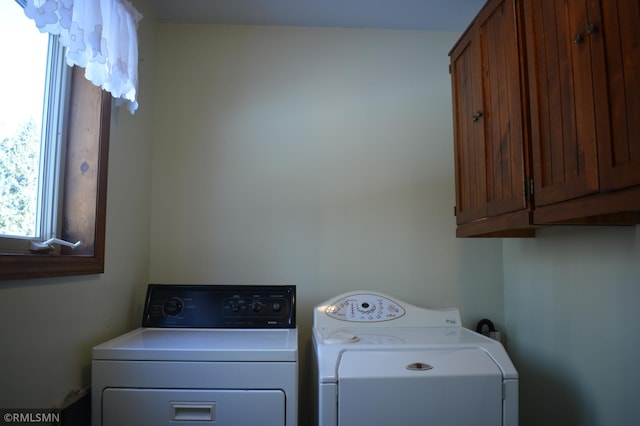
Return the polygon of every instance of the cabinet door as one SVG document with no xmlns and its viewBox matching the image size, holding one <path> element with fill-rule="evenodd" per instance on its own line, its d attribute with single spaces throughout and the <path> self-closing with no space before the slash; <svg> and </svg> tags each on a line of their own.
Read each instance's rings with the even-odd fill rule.
<svg viewBox="0 0 640 426">
<path fill-rule="evenodd" d="M 486 203 L 486 179 L 484 133 L 482 111 L 482 93 L 481 72 L 478 41 L 472 32 L 468 32 L 454 48 L 451 54 L 451 66 L 453 98 L 454 134 L 456 193 L 456 219 L 458 224 L 466 223 L 487 216 Z"/>
<path fill-rule="evenodd" d="M 513 0 L 496 0 L 487 4 L 478 15 L 475 23 L 453 49 L 451 54 L 454 109 L 457 223 L 462 224 L 477 219 L 496 216 L 528 208 L 525 191 L 525 173 L 521 87 L 516 14 Z"/>
<path fill-rule="evenodd" d="M 640 4 L 640 0 L 600 0 L 600 10 L 590 12 L 589 40 L 594 51 L 594 75 L 596 79 L 596 113 L 598 117 L 598 147 L 601 191 L 609 191 L 640 184 Z"/>
<path fill-rule="evenodd" d="M 485 159 L 487 167 L 486 187 L 487 195 L 487 212 L 489 217 L 525 209 L 527 205 L 525 189 L 525 147 L 523 125 L 523 106 L 521 92 L 521 80 L 516 11 L 513 0 L 503 0 L 489 3 L 478 15 L 482 76 L 482 95 L 483 99 Z"/>
<path fill-rule="evenodd" d="M 535 0 L 522 0 L 525 24 L 531 120 L 531 146 L 535 187 L 535 205 L 541 206 L 567 200 L 598 191 L 596 118 L 590 42 L 585 33 L 589 23 L 587 0 L 542 1 Z"/>
</svg>

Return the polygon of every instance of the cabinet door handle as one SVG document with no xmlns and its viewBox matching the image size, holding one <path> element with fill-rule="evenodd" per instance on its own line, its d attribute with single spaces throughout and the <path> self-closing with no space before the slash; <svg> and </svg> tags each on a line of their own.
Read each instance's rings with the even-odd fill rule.
<svg viewBox="0 0 640 426">
<path fill-rule="evenodd" d="M 576 33 L 574 36 L 573 41 L 575 44 L 579 44 L 583 42 L 584 40 L 584 39 L 581 33 Z"/>
<path fill-rule="evenodd" d="M 590 35 L 598 32 L 598 30 L 597 26 L 593 23 L 589 23 L 587 26 L 587 34 L 591 34 Z"/>
<path fill-rule="evenodd" d="M 472 117 L 473 121 L 476 122 L 478 121 L 483 114 L 481 111 L 477 111 Z"/>
</svg>

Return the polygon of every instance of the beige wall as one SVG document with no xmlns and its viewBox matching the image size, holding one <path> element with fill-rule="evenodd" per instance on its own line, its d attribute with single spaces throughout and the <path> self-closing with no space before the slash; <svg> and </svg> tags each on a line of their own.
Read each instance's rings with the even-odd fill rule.
<svg viewBox="0 0 640 426">
<path fill-rule="evenodd" d="M 167 283 L 294 284 L 298 286 L 298 313 L 301 344 L 301 399 L 308 398 L 308 350 L 313 305 L 355 288 L 378 290 L 422 306 L 435 307 L 460 306 L 469 326 L 484 315 L 502 321 L 502 278 L 500 241 L 455 240 L 451 98 L 447 55 L 458 33 L 374 30 L 176 25 L 160 24 L 158 35 L 158 65 L 154 135 L 151 234 L 151 281 Z"/>
<path fill-rule="evenodd" d="M 539 231 L 537 238 L 529 240 L 504 240 L 505 318 L 511 336 L 509 348 L 520 373 L 521 385 L 521 422 L 522 426 L 552 425 L 640 425 L 640 408 L 638 404 L 640 376 L 640 308 L 640 227 L 560 227 Z"/>
<path fill-rule="evenodd" d="M 101 275 L 82 277 L 0 282 L 0 408 L 47 408 L 62 402 L 69 392 L 90 385 L 91 347 L 138 325 L 142 314 L 140 306 L 148 279 L 149 259 L 148 248 L 149 234 L 151 131 L 153 112 L 153 91 L 155 47 L 155 20 L 145 1 L 136 1 L 136 6 L 145 16 L 139 28 L 141 62 L 140 67 L 140 108 L 133 118 L 125 108 L 113 109 L 110 142 L 105 273 Z"/>
</svg>

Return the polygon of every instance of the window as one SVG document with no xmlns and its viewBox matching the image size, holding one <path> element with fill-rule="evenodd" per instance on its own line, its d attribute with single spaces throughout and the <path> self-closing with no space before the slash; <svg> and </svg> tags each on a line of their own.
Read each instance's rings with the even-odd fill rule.
<svg viewBox="0 0 640 426">
<path fill-rule="evenodd" d="M 104 271 L 104 237 L 106 201 L 106 166 L 111 105 L 111 96 L 84 79 L 82 69 L 68 67 L 64 62 L 63 51 L 55 37 L 40 33 L 30 20 L 25 17 L 18 3 L 3 1 L 0 5 L 0 19 L 8 19 L 34 34 L 34 38 L 3 31 L 11 31 L 11 26 L 0 21 L 0 53 L 5 57 L 38 57 L 39 64 L 15 64 L 0 68 L 0 77 L 2 88 L 4 104 L 9 104 L 13 110 L 1 111 L 0 132 L 0 279 L 10 279 L 99 273 Z M 30 240 L 46 240 L 52 237 L 74 242 L 81 241 L 80 246 L 74 249 L 62 247 L 54 251 L 30 252 Z M 28 51 L 29 55 L 7 55 L 1 50 L 16 47 Z M 39 77 L 27 73 L 36 68 L 40 73 Z M 8 90 L 14 86 L 20 91 L 14 94 Z M 18 71 L 10 76 L 9 71 Z"/>
<path fill-rule="evenodd" d="M 0 236 L 3 249 L 24 250 L 29 240 L 45 240 L 59 234 L 58 219 L 60 169 L 64 123 L 69 85 L 69 68 L 64 63 L 64 53 L 56 37 L 40 33 L 24 15 L 19 4 L 5 1 L 2 5 L 0 54 L 6 58 L 21 57 L 20 50 L 31 52 L 22 62 L 20 67 L 3 67 L 0 71 L 0 88 L 4 98 L 12 101 L 0 103 L 0 151 L 3 155 L 0 164 Z"/>
</svg>

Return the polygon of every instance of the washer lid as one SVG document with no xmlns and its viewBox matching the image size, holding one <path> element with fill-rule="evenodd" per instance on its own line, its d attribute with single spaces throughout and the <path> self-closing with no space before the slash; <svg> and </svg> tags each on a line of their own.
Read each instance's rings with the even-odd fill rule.
<svg viewBox="0 0 640 426">
<path fill-rule="evenodd" d="M 356 357 L 356 364 L 360 363 L 359 358 L 365 359 L 361 364 L 365 369 L 379 353 L 389 354 L 398 353 L 418 353 L 424 355 L 408 362 L 421 362 L 430 363 L 424 359 L 427 353 L 431 357 L 436 357 L 440 353 L 449 353 L 464 354 L 458 351 L 473 351 L 478 354 L 465 356 L 490 358 L 501 371 L 504 379 L 517 379 L 518 374 L 503 346 L 497 341 L 462 327 L 436 327 L 366 328 L 362 327 L 334 328 L 321 328 L 313 327 L 312 332 L 312 339 L 320 383 L 334 383 L 338 381 L 338 370 L 341 362 Z M 454 357 L 449 362 L 454 363 Z"/>
<path fill-rule="evenodd" d="M 399 350 L 347 351 L 343 353 L 338 366 L 338 382 L 344 379 L 366 378 L 371 379 L 412 378 L 479 376 L 495 376 L 502 380 L 502 373 L 500 368 L 486 352 L 477 348 L 444 348 L 440 349 L 408 350 Z"/>
<path fill-rule="evenodd" d="M 98 360 L 195 361 L 297 361 L 297 329 L 183 329 L 161 328 L 139 328 L 93 348 L 93 359 Z"/>
</svg>

